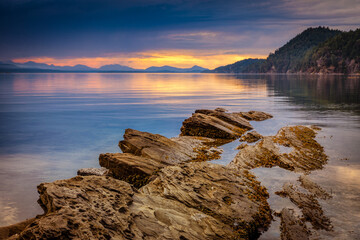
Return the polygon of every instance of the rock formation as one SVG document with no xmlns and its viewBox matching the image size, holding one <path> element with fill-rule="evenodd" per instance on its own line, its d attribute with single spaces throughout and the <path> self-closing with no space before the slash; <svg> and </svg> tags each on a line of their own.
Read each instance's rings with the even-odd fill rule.
<svg viewBox="0 0 360 240">
<path fill-rule="evenodd" d="M 0 229 L 1 237 L 12 239 L 194 239 L 256 239 L 260 233 L 260 229 L 266 229 L 272 219 L 270 207 L 267 202 L 268 192 L 248 170 L 260 166 L 278 166 L 294 171 L 305 172 L 320 168 L 328 161 L 321 146 L 314 140 L 316 133 L 313 129 L 304 126 L 284 127 L 274 136 L 262 136 L 254 131 L 244 136 L 244 140 L 260 139 L 254 146 L 242 144 L 239 152 L 233 161 L 227 166 L 217 165 L 206 161 L 219 158 L 221 151 L 218 146 L 226 142 L 240 137 L 252 127 L 248 121 L 261 121 L 273 117 L 269 114 L 255 111 L 246 112 L 228 113 L 225 109 L 220 108 L 213 110 L 198 110 L 189 118 L 184 121 L 181 130 L 181 136 L 170 139 L 160 135 L 129 129 L 125 130 L 124 139 L 118 145 L 124 153 L 110 153 L 100 154 L 99 161 L 101 168 L 80 169 L 77 177 L 48 183 L 43 183 L 38 186 L 40 197 L 39 202 L 45 213 L 23 224 Z M 311 222 L 315 229 L 331 230 L 331 222 L 324 214 L 315 196 L 326 198 L 326 192 L 307 177 L 302 177 L 298 180 L 310 193 L 299 192 L 290 184 L 284 185 L 284 189 L 278 194 L 288 198 L 300 208 L 306 220 Z M 310 234 L 302 220 L 289 209 L 284 209 L 281 213 L 282 239 L 307 239 Z M 284 153 L 283 147 L 291 151 Z"/>
<path fill-rule="evenodd" d="M 294 204 L 300 208 L 304 216 L 305 220 L 309 221 L 315 229 L 323 229 L 328 231 L 332 230 L 332 227 L 330 219 L 324 215 L 322 208 L 316 198 L 312 194 L 308 194 L 304 193 L 296 189 L 291 183 L 286 183 L 283 187 L 283 191 L 276 193 L 279 195 L 284 197 L 288 197 Z"/>
<path fill-rule="evenodd" d="M 315 140 L 316 132 L 311 128 L 303 126 L 293 126 L 281 128 L 275 136 L 267 136 L 254 145 L 249 145 L 240 150 L 240 151 L 229 165 L 229 167 L 241 169 L 243 168 L 250 169 L 262 166 L 267 167 L 278 166 L 290 170 L 301 172 L 306 172 L 317 169 L 321 169 L 328 159 L 327 155 L 325 154 L 322 146 Z M 284 150 L 288 150 L 288 152 L 283 152 Z"/>
<path fill-rule="evenodd" d="M 305 224 L 299 217 L 295 215 L 293 210 L 288 208 L 284 208 L 280 213 L 281 217 L 281 239 L 284 240 L 308 240 L 310 235 L 310 231 L 307 228 Z"/>
<path fill-rule="evenodd" d="M 263 136 L 257 132 L 255 131 L 251 131 L 244 135 L 240 138 L 240 141 L 251 143 L 255 142 L 263 138 Z"/>
</svg>

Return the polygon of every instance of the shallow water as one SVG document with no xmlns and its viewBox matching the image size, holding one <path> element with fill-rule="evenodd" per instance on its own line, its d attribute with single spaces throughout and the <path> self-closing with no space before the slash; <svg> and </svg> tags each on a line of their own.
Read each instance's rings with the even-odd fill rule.
<svg viewBox="0 0 360 240">
<path fill-rule="evenodd" d="M 318 137 L 330 159 L 324 170 L 314 172 L 310 176 L 326 189 L 331 191 L 335 197 L 331 200 L 323 203 L 327 215 L 339 226 L 344 226 L 336 231 L 344 236 L 354 230 L 353 236 L 359 235 L 360 209 L 360 119 L 360 79 L 356 77 L 326 76 L 242 75 L 238 76 L 215 74 L 141 74 L 53 73 L 55 74 L 0 74 L 0 225 L 7 225 L 33 216 L 42 212 L 36 201 L 38 197 L 36 187 L 39 183 L 73 177 L 78 169 L 84 167 L 98 167 L 98 153 L 120 151 L 117 145 L 127 127 L 172 137 L 179 134 L 182 121 L 190 116 L 194 109 L 224 107 L 232 111 L 262 110 L 273 114 L 275 118 L 262 122 L 252 122 L 255 130 L 264 135 L 273 135 L 284 125 L 318 125 L 323 128 Z M 254 171 L 266 187 L 277 181 L 277 175 L 287 175 L 274 168 L 269 171 L 259 169 Z M 236 153 L 233 149 L 240 143 L 237 141 L 224 146 L 224 157 L 216 162 L 223 165 L 230 161 Z M 276 229 L 263 235 L 264 239 L 278 238 Z M 271 197 L 269 203 L 275 202 Z"/>
</svg>

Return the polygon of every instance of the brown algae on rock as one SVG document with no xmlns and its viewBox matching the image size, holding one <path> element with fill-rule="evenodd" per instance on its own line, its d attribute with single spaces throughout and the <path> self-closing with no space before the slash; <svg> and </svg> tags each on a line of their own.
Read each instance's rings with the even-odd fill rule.
<svg viewBox="0 0 360 240">
<path fill-rule="evenodd" d="M 303 126 L 293 126 L 281 128 L 275 136 L 267 136 L 254 145 L 249 145 L 244 147 L 229 164 L 229 167 L 250 169 L 262 166 L 267 167 L 278 166 L 292 171 L 303 172 L 311 171 L 317 169 L 321 169 L 328 159 L 327 155 L 326 155 L 322 146 L 315 140 L 316 132 L 310 128 Z M 291 147 L 291 153 L 281 153 L 279 145 L 286 147 Z"/>
</svg>

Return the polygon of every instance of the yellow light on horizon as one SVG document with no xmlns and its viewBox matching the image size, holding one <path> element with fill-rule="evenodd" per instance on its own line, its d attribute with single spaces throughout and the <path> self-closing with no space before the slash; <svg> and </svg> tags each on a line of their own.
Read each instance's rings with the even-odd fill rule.
<svg viewBox="0 0 360 240">
<path fill-rule="evenodd" d="M 52 64 L 56 66 L 73 66 L 80 64 L 95 68 L 110 64 L 118 64 L 140 69 L 145 69 L 152 66 L 161 66 L 168 65 L 181 68 L 188 68 L 197 65 L 211 69 L 233 63 L 248 58 L 264 58 L 267 56 L 259 55 L 222 54 L 224 51 L 209 53 L 203 51 L 167 50 L 169 51 L 162 50 L 160 51 L 152 52 L 152 51 L 130 54 L 117 54 L 101 57 L 71 58 L 32 57 L 12 59 L 16 63 L 24 63 L 30 61 L 41 63 Z"/>
</svg>

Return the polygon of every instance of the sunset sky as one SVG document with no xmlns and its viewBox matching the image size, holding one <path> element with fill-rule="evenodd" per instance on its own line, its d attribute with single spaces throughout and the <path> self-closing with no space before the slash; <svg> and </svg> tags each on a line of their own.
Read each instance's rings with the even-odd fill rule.
<svg viewBox="0 0 360 240">
<path fill-rule="evenodd" d="M 0 0 L 0 61 L 24 62 L 29 61 L 52 64 L 60 66 L 82 64 L 92 67 L 97 67 L 107 64 L 119 64 L 137 68 L 145 68 L 151 66 L 171 65 L 177 67 L 190 67 L 194 65 L 211 68 L 227 64 L 250 57 L 261 58 L 265 57 L 297 34 L 309 27 L 321 25 L 343 30 L 360 28 L 360 0 L 255 0 L 251 1 L 231 0 L 129 0 L 125 1 L 105 0 Z"/>
</svg>

